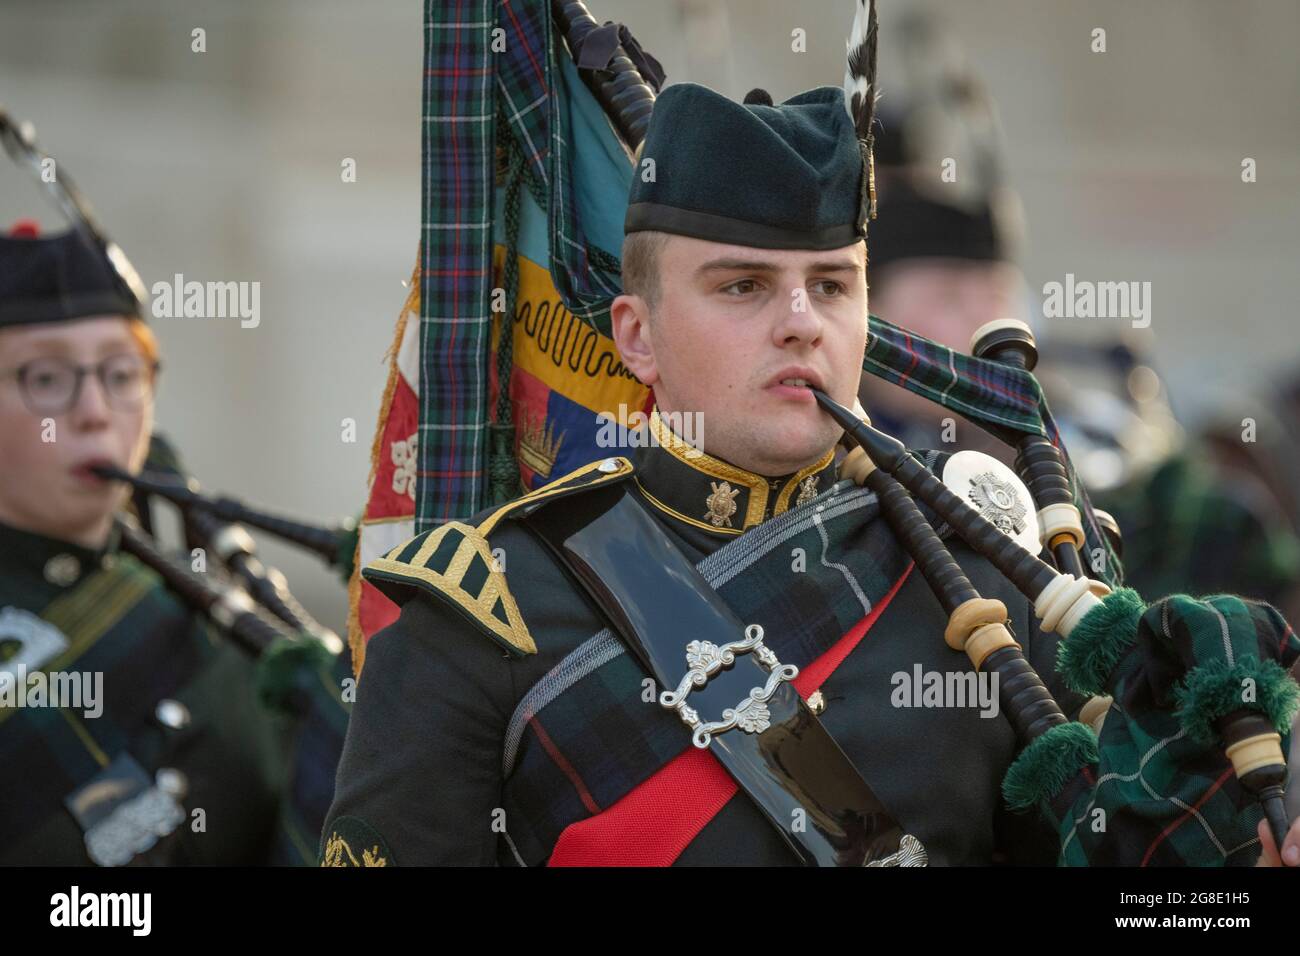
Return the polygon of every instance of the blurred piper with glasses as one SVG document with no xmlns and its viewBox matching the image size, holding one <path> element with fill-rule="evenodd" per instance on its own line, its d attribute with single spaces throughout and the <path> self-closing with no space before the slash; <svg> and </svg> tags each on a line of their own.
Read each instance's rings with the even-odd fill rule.
<svg viewBox="0 0 1300 956">
<path fill-rule="evenodd" d="M 251 864 L 265 861 L 278 803 L 281 728 L 256 704 L 252 663 L 167 592 L 155 574 L 118 549 L 114 515 L 127 504 L 125 485 L 102 481 L 89 470 L 100 463 L 138 472 L 148 452 L 159 363 L 157 341 L 144 320 L 144 309 L 101 243 L 83 229 L 43 237 L 28 223 L 0 238 L 0 774 L 6 782 L 0 815 L 0 864 Z"/>
</svg>

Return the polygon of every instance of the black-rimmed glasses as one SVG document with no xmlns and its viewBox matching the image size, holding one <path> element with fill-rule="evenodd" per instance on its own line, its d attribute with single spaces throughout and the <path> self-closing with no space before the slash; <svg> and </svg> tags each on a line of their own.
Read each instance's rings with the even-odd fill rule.
<svg viewBox="0 0 1300 956">
<path fill-rule="evenodd" d="M 109 406 L 117 410 L 131 410 L 139 408 L 152 391 L 160 365 L 136 354 L 124 353 L 110 356 L 93 366 L 83 366 L 63 358 L 45 357 L 32 360 L 14 369 L 0 373 L 0 378 L 15 376 L 27 408 L 35 414 L 56 415 L 65 413 L 76 405 L 85 376 L 93 373 L 99 381 Z"/>
</svg>

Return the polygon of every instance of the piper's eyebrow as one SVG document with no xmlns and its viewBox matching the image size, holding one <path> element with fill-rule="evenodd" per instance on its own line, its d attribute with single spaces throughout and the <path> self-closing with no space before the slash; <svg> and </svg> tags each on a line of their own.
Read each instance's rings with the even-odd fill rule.
<svg viewBox="0 0 1300 956">
<path fill-rule="evenodd" d="M 813 263 L 809 268 L 809 272 L 848 272 L 859 273 L 863 271 L 862 265 L 855 260 L 831 260 Z"/>
<path fill-rule="evenodd" d="M 722 271 L 769 272 L 779 271 L 778 265 L 770 262 L 724 258 L 707 261 L 695 269 L 695 276 L 701 276 L 709 272 Z"/>
<path fill-rule="evenodd" d="M 100 342 L 95 352 L 100 356 L 132 351 L 138 351 L 134 338 L 128 334 L 124 334 L 106 339 Z"/>
<path fill-rule="evenodd" d="M 756 272 L 772 273 L 780 270 L 779 264 L 765 261 L 755 261 L 725 258 L 707 261 L 695 269 L 695 274 L 698 278 L 710 272 L 721 271 Z M 811 263 L 806 271 L 816 273 L 839 272 L 861 273 L 862 265 L 855 260 L 827 260 Z"/>
</svg>

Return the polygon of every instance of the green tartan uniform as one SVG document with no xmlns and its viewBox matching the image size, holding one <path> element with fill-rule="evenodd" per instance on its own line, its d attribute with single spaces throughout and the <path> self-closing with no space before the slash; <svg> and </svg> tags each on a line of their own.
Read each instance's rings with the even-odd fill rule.
<svg viewBox="0 0 1300 956">
<path fill-rule="evenodd" d="M 258 704 L 253 686 L 254 663 L 177 601 L 154 573 L 111 544 L 97 551 L 0 525 L 0 619 L 10 623 L 0 631 L 0 670 L 15 670 L 20 650 L 13 636 L 36 616 L 64 637 L 67 646 L 39 668 L 46 672 L 102 673 L 102 714 L 88 717 L 81 707 L 0 707 L 0 773 L 6 781 L 0 801 L 0 865 L 86 865 L 92 862 L 82 826 L 65 802 L 117 761 L 128 761 L 158 788 L 183 781 L 173 792 L 183 817 L 172 831 L 132 859 L 132 864 L 260 864 L 266 860 L 277 808 L 283 727 Z"/>
</svg>

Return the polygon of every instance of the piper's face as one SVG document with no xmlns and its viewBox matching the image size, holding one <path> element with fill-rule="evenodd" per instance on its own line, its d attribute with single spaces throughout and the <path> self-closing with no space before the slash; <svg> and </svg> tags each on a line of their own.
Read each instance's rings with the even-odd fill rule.
<svg viewBox="0 0 1300 956">
<path fill-rule="evenodd" d="M 58 380 L 51 361 L 93 367 L 114 356 L 141 356 L 141 349 L 126 318 L 108 316 L 56 323 L 36 324 L 0 329 L 0 520 L 17 528 L 94 547 L 101 546 L 110 528 L 112 514 L 129 492 L 122 485 L 103 481 L 86 470 L 89 464 L 105 463 L 134 472 L 143 464 L 152 428 L 152 387 L 130 408 L 118 400 L 112 406 L 96 374 L 85 374 L 72 407 L 56 412 L 30 407 L 32 392 L 49 394 Z M 16 372 L 25 366 L 30 370 L 28 396 L 23 393 Z"/>
<path fill-rule="evenodd" d="M 705 451 L 741 467 L 765 475 L 786 475 L 818 460 L 833 446 L 843 431 L 820 409 L 807 385 L 818 387 L 840 403 L 851 406 L 856 396 L 867 336 L 867 298 L 863 243 L 826 251 L 760 249 L 671 236 L 659 254 L 660 299 L 652 315 L 640 296 L 618 296 L 612 309 L 616 340 L 625 363 L 654 393 L 660 412 L 701 413 Z"/>
</svg>

